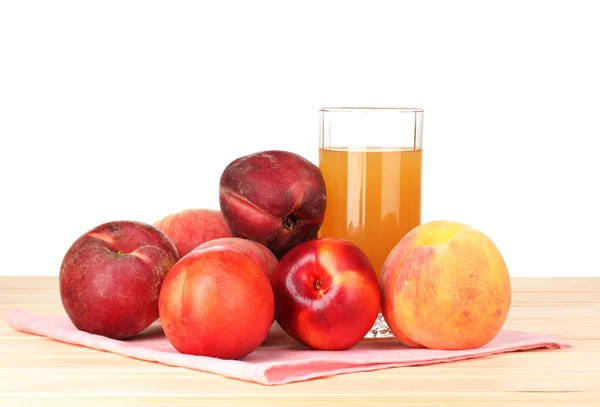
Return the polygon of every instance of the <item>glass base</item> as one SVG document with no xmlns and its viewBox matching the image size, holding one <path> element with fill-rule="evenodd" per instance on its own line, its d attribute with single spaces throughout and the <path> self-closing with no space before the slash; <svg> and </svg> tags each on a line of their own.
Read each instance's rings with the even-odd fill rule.
<svg viewBox="0 0 600 407">
<path fill-rule="evenodd" d="M 379 313 L 375 322 L 373 326 L 365 336 L 365 338 L 371 339 L 390 338 L 395 337 L 388 327 L 384 319 L 383 314 Z"/>
</svg>

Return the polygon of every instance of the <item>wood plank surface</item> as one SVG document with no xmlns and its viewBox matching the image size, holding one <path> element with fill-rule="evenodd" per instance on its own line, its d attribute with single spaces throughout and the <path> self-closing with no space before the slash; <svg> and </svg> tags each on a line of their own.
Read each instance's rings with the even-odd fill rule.
<svg viewBox="0 0 600 407">
<path fill-rule="evenodd" d="M 99 405 L 177 406 L 224 405 L 273 406 L 277 405 L 372 406 L 422 405 L 441 406 L 514 406 L 521 405 L 566 406 L 600 406 L 600 278 L 513 278 L 513 304 L 504 328 L 555 335 L 570 342 L 574 348 L 560 350 L 540 350 L 502 354 L 478 359 L 426 366 L 398 368 L 328 377 L 287 385 L 270 387 L 190 370 L 171 367 L 62 343 L 16 331 L 6 325 L 6 314 L 16 306 L 43 315 L 64 315 L 58 292 L 57 278 L 43 277 L 0 277 L 0 405 L 62 406 Z"/>
</svg>

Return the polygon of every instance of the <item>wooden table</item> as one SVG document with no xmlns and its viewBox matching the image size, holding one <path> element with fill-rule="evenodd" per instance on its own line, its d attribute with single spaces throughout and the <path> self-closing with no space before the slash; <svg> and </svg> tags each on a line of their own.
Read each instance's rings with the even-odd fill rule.
<svg viewBox="0 0 600 407">
<path fill-rule="evenodd" d="M 216 375 L 161 365 L 62 343 L 15 331 L 6 325 L 6 315 L 14 306 L 45 315 L 58 315 L 64 313 L 59 300 L 57 278 L 41 277 L 0 277 L 0 404 L 45 406 L 92 405 L 129 405 L 162 406 L 172 403 L 179 406 L 216 405 L 251 405 L 256 406 L 279 405 L 369 405 L 376 406 L 405 405 L 459 406 L 474 405 L 497 406 L 528 405 L 536 401 L 545 406 L 600 406 L 600 278 L 513 278 L 513 303 L 505 328 L 555 335 L 570 342 L 574 348 L 559 350 L 540 350 L 502 354 L 478 359 L 426 366 L 399 368 L 343 375 L 272 387 L 230 379 Z"/>
</svg>

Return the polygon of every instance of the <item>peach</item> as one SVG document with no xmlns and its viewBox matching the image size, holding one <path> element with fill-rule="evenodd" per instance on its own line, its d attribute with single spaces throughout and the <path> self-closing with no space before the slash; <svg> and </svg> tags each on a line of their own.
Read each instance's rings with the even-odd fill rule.
<svg viewBox="0 0 600 407">
<path fill-rule="evenodd" d="M 178 261 L 171 269 L 165 278 L 160 294 L 159 303 L 159 313 L 164 333 L 175 349 L 182 353 L 226 359 L 240 359 L 252 352 L 266 339 L 272 325 L 274 313 L 274 302 L 273 293 L 267 276 L 254 260 L 240 250 L 232 247 L 216 246 L 192 251 Z"/>
<path fill-rule="evenodd" d="M 265 151 L 241 157 L 230 163 L 224 170 L 220 179 L 220 206 L 226 222 L 233 236 L 254 240 L 265 245 L 280 259 L 292 248 L 301 243 L 315 238 L 323 220 L 326 203 L 326 194 L 324 181 L 318 166 L 294 153 L 283 151 Z"/>
<path fill-rule="evenodd" d="M 382 313 L 390 329 L 396 338 L 408 346 L 447 350 L 470 349 L 482 346 L 490 342 L 500 331 L 508 314 L 511 302 L 511 284 L 508 270 L 501 253 L 491 239 L 483 233 L 463 223 L 447 221 L 433 221 L 418 226 L 412 230 L 396 245 L 387 258 L 381 271 Z"/>
<path fill-rule="evenodd" d="M 265 273 L 270 276 L 277 265 L 278 261 L 272 252 L 265 246 L 257 242 L 247 239 L 232 237 L 228 237 L 224 238 L 220 238 L 208 241 L 198 246 L 194 250 L 199 250 L 210 247 L 221 246 L 236 248 L 240 250 L 252 258 Z"/>
<path fill-rule="evenodd" d="M 144 223 L 132 221 L 113 221 L 98 226 L 86 232 L 73 243 L 64 256 L 59 273 L 60 296 L 66 313 L 75 326 L 80 330 L 117 339 L 123 339 L 135 336 L 158 318 L 158 302 L 160 290 L 166 274 L 178 260 L 176 248 L 168 237 L 155 227 Z"/>
<path fill-rule="evenodd" d="M 203 243 L 217 238 L 230 237 L 231 234 L 226 224 L 220 211 L 211 209 L 189 208 L 166 216 L 154 223 L 154 226 L 165 232 L 174 243 L 178 251 L 179 256 L 183 257 L 199 245 Z"/>
<path fill-rule="evenodd" d="M 284 331 L 299 342 L 314 349 L 325 350 L 343 350 L 351 348 L 361 341 L 374 324 L 380 308 L 380 291 L 377 276 L 365 254 L 360 248 L 347 240 L 336 238 L 321 238 L 302 243 L 291 250 L 282 258 L 271 276 L 271 282 L 275 298 L 275 318 Z"/>
</svg>

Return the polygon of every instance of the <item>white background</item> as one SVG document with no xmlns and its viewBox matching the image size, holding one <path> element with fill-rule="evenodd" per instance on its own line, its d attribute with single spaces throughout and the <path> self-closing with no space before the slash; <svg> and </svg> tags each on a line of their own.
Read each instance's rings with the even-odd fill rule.
<svg viewBox="0 0 600 407">
<path fill-rule="evenodd" d="M 218 179 L 223 168 L 237 156 L 267 149 L 292 150 L 317 163 L 318 109 L 325 106 L 399 106 L 424 108 L 423 220 L 444 219 L 466 222 L 488 234 L 501 249 L 512 276 L 600 276 L 599 250 L 600 100 L 600 26 L 594 2 L 477 2 L 453 1 L 275 2 L 33 1 L 0 2 L 0 244 L 2 256 L 0 275 L 57 275 L 62 257 L 72 242 L 90 228 L 108 220 L 133 219 L 151 223 L 167 214 L 189 207 L 218 208 Z"/>
</svg>

